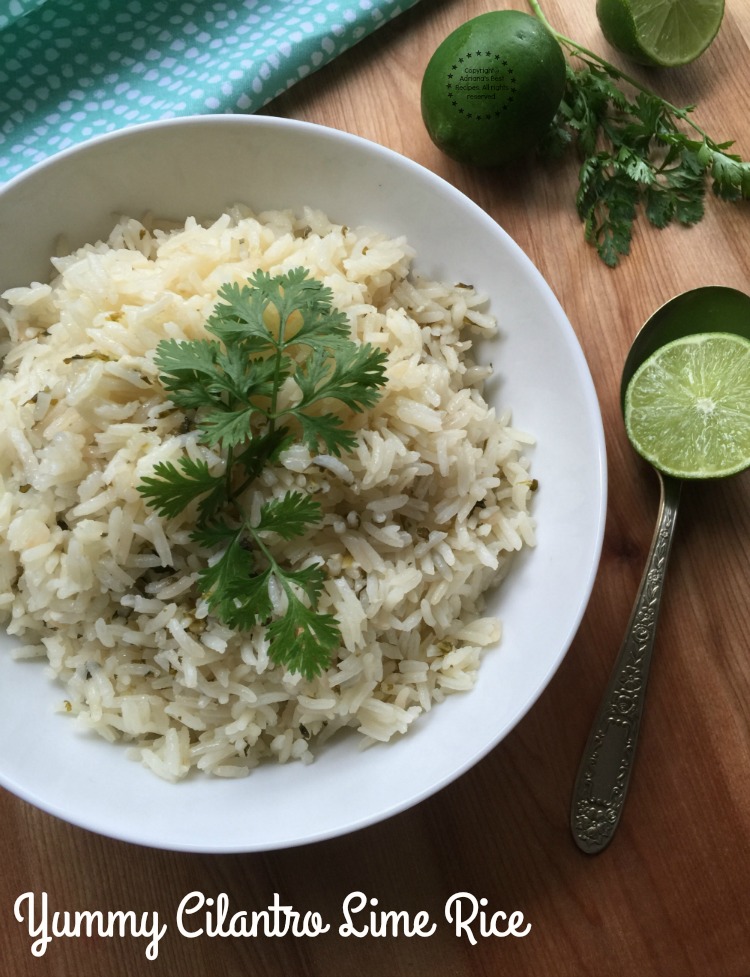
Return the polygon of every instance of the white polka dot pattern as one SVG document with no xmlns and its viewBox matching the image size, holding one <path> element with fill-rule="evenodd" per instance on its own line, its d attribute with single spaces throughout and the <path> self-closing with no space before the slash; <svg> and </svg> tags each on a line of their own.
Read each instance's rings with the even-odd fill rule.
<svg viewBox="0 0 750 977">
<path fill-rule="evenodd" d="M 0 183 L 52 154 L 91 137 L 132 124 L 185 115 L 220 112 L 253 112 L 414 4 L 418 0 L 6 0 L 0 3 Z"/>
</svg>

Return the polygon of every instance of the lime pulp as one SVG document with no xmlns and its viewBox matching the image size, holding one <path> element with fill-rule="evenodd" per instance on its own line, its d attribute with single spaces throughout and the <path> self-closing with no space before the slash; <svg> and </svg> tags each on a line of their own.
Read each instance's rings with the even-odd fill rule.
<svg viewBox="0 0 750 977">
<path fill-rule="evenodd" d="M 635 372 L 626 390 L 624 408 L 626 430 L 633 445 L 643 457 L 664 473 L 681 478 L 712 478 L 734 474 L 750 466 L 750 341 L 733 333 L 712 332 L 687 336 L 669 343 L 657 350 Z"/>
</svg>

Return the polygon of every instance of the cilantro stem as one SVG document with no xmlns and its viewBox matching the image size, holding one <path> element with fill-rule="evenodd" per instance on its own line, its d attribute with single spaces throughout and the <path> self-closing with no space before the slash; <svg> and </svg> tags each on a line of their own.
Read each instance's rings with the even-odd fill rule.
<svg viewBox="0 0 750 977">
<path fill-rule="evenodd" d="M 278 336 L 275 342 L 275 357 L 273 389 L 268 417 L 269 417 L 269 432 L 275 431 L 278 397 L 280 386 L 280 375 L 283 357 L 285 321 L 282 309 L 278 309 L 279 315 L 279 321 Z"/>
<path fill-rule="evenodd" d="M 662 97 L 630 75 L 615 66 L 601 56 L 559 32 L 551 25 L 541 8 L 538 0 L 527 0 L 529 6 L 535 15 L 561 45 L 567 47 L 572 54 L 584 60 L 591 60 L 603 68 L 613 77 L 623 81 L 638 91 L 650 97 L 659 99 L 666 109 L 698 133 L 710 148 L 715 151 L 720 151 L 716 142 L 697 124 L 690 117 L 688 111 L 675 105 Z"/>
<path fill-rule="evenodd" d="M 234 453 L 233 446 L 230 445 L 227 450 L 227 454 L 225 468 L 225 477 L 226 495 L 228 500 L 232 499 L 234 494 L 232 490 L 233 465 L 234 463 Z"/>
<path fill-rule="evenodd" d="M 278 581 L 287 589 L 287 586 L 284 580 L 284 575 L 282 570 L 269 548 L 265 544 L 260 535 L 248 521 L 244 518 L 242 527 L 252 538 L 254 543 L 261 552 L 268 562 L 271 571 Z"/>
<path fill-rule="evenodd" d="M 265 558 L 272 575 L 283 589 L 289 599 L 294 599 L 295 596 L 283 567 L 278 563 L 269 547 L 265 544 L 261 536 L 251 524 L 245 519 L 240 531 L 245 530 L 252 538 L 254 544 Z"/>
</svg>

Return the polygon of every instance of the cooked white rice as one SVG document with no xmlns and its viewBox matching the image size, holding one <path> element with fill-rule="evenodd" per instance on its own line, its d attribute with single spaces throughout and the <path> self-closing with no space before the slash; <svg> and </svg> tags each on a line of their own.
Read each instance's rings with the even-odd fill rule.
<svg viewBox="0 0 750 977">
<path fill-rule="evenodd" d="M 363 746 L 401 733 L 448 694 L 472 688 L 484 649 L 499 643 L 500 622 L 483 616 L 483 593 L 506 573 L 512 554 L 535 540 L 529 505 L 533 485 L 523 453 L 530 441 L 484 401 L 481 388 L 490 370 L 471 361 L 471 333 L 491 334 L 496 326 L 473 287 L 411 279 L 412 253 L 405 240 L 334 224 L 318 211 L 254 213 L 238 207 L 206 226 L 191 218 L 181 228 L 123 217 L 107 240 L 54 259 L 55 280 L 5 292 L 0 340 L 0 621 L 21 643 L 18 657 L 46 659 L 62 686 L 60 709 L 109 740 L 127 740 L 144 763 L 158 775 L 176 781 L 196 769 L 222 776 L 241 776 L 266 758 L 312 760 L 313 748 L 344 726 L 358 730 Z M 243 281 L 259 267 L 277 275 L 301 264 L 333 290 L 336 306 L 347 312 L 354 337 L 388 350 L 388 383 L 376 408 L 353 419 L 358 448 L 345 458 L 314 457 L 302 446 L 293 447 L 258 481 L 258 499 L 302 487 L 321 501 L 324 521 L 307 539 L 286 544 L 289 558 L 323 560 L 329 576 L 320 606 L 340 621 L 342 645 L 326 673 L 311 682 L 269 663 L 263 627 L 238 635 L 213 619 L 195 588 L 199 560 L 186 518 L 162 519 L 145 504 L 136 487 L 160 460 L 176 459 L 184 453 L 211 458 L 181 414 L 166 399 L 152 358 L 160 338 L 199 338 L 222 282 Z"/>
</svg>

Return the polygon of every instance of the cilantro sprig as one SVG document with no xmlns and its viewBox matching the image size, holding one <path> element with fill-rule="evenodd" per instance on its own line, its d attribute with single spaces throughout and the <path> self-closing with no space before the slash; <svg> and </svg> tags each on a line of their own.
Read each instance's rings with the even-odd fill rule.
<svg viewBox="0 0 750 977">
<path fill-rule="evenodd" d="M 377 404 L 385 381 L 386 352 L 352 341 L 347 316 L 332 307 L 333 292 L 300 267 L 278 277 L 259 271 L 244 284 L 228 283 L 218 291 L 219 301 L 205 324 L 210 338 L 188 341 L 162 340 L 154 354 L 161 381 L 172 404 L 191 414 L 199 442 L 220 455 L 223 465 L 185 454 L 175 462 L 158 462 L 137 488 L 147 503 L 166 519 L 174 518 L 193 506 L 195 525 L 190 538 L 213 555 L 198 574 L 198 584 L 211 612 L 227 626 L 242 631 L 265 624 L 271 660 L 310 679 L 323 671 L 341 640 L 335 616 L 317 610 L 326 577 L 320 562 L 288 567 L 275 554 L 275 543 L 305 536 L 321 519 L 320 505 L 304 492 L 293 490 L 265 501 L 255 522 L 243 505 L 243 495 L 263 470 L 296 440 L 315 452 L 323 451 L 338 456 L 353 449 L 357 440 L 340 411 L 359 413 Z M 275 583 L 276 601 L 270 595 Z"/>
<path fill-rule="evenodd" d="M 563 47 L 581 63 L 577 69 L 568 62 L 566 89 L 555 120 L 540 149 L 543 155 L 556 158 L 573 143 L 582 157 L 575 205 L 584 226 L 584 236 L 607 265 L 614 268 L 630 251 L 634 224 L 640 212 L 656 228 L 663 228 L 675 221 L 686 226 L 698 223 L 704 215 L 706 188 L 710 182 L 713 193 L 725 202 L 750 198 L 750 163 L 730 151 L 734 141 L 717 142 L 692 119 L 695 106 L 677 107 L 593 52 L 556 31 L 546 19 L 537 0 L 527 0 L 532 10 Z"/>
</svg>

